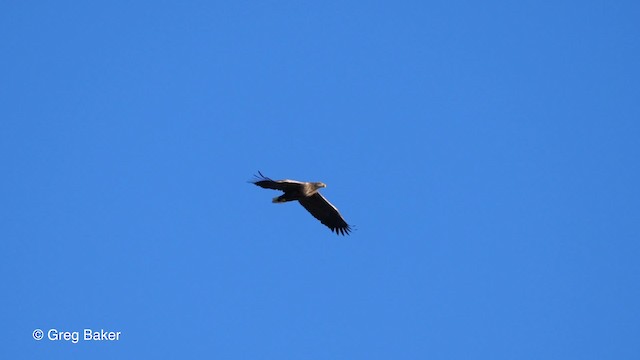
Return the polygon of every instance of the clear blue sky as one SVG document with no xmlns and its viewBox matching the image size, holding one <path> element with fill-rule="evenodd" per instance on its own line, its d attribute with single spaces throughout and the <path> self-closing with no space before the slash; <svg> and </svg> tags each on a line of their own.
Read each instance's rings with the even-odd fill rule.
<svg viewBox="0 0 640 360">
<path fill-rule="evenodd" d="M 0 358 L 67 359 L 160 358 L 283 359 L 640 359 L 640 6 L 637 1 L 444 1 L 348 2 L 210 1 L 152 2 L 4 1 L 0 7 L 0 279 L 4 287 L 0 299 Z M 259 170 L 271 177 L 326 182 L 324 193 L 358 229 L 347 238 L 334 235 L 296 204 L 270 204 L 276 193 L 246 183 Z M 84 328 L 122 332 L 122 339 L 110 342 L 48 341 L 48 329 L 82 332 Z M 35 328 L 46 332 L 41 342 L 31 338 Z"/>
</svg>

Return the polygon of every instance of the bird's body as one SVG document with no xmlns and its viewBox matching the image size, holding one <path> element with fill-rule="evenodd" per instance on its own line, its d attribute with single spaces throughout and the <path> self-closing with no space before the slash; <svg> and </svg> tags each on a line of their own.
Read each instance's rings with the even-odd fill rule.
<svg viewBox="0 0 640 360">
<path fill-rule="evenodd" d="M 334 206 L 319 193 L 320 188 L 327 187 L 323 182 L 302 182 L 294 180 L 273 180 L 265 176 L 259 172 L 258 180 L 254 181 L 254 184 L 263 188 L 279 190 L 285 193 L 277 197 L 273 198 L 272 203 L 280 203 L 292 201 L 299 201 L 302 206 L 317 219 L 337 234 L 348 235 L 352 228 L 343 218 L 335 206 Z"/>
</svg>

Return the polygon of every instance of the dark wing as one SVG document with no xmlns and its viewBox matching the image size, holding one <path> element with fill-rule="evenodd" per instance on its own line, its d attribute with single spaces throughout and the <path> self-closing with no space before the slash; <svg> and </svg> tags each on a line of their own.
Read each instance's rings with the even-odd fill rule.
<svg viewBox="0 0 640 360">
<path fill-rule="evenodd" d="M 260 172 L 257 173 L 260 175 L 253 175 L 258 179 L 255 181 L 253 181 L 254 184 L 267 189 L 271 189 L 285 191 L 293 190 L 302 188 L 305 183 L 293 180 L 273 180 L 265 176 Z"/>
<path fill-rule="evenodd" d="M 334 206 L 318 192 L 309 197 L 299 200 L 300 204 L 310 213 L 323 224 L 330 228 L 334 233 L 345 235 L 350 233 L 351 229 L 350 225 L 348 225 L 335 206 Z"/>
</svg>

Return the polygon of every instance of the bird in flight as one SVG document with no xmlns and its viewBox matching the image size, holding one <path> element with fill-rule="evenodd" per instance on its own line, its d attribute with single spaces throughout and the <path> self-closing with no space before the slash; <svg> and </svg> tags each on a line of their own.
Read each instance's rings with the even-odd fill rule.
<svg viewBox="0 0 640 360">
<path fill-rule="evenodd" d="M 272 199 L 272 203 L 282 203 L 292 201 L 298 201 L 309 213 L 334 232 L 339 235 L 348 235 L 352 229 L 350 225 L 346 222 L 339 212 L 338 209 L 319 193 L 319 188 L 325 188 L 326 184 L 319 182 L 304 182 L 293 180 L 273 180 L 258 172 L 259 175 L 253 175 L 257 178 L 252 183 L 263 188 L 283 191 L 285 193 Z"/>
</svg>

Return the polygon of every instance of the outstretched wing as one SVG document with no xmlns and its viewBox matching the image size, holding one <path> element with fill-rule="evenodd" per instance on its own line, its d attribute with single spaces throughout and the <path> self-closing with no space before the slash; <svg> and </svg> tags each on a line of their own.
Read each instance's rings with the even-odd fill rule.
<svg viewBox="0 0 640 360">
<path fill-rule="evenodd" d="M 267 189 L 271 189 L 285 191 L 300 189 L 305 183 L 299 181 L 284 179 L 286 180 L 273 180 L 265 176 L 259 171 L 258 174 L 260 175 L 253 175 L 258 179 L 255 181 L 253 181 L 254 184 Z"/>
<path fill-rule="evenodd" d="M 347 223 L 336 208 L 318 192 L 309 197 L 305 198 L 299 200 L 300 204 L 310 213 L 323 224 L 330 228 L 334 233 L 345 235 L 350 233 L 351 229 L 350 225 Z"/>
</svg>

